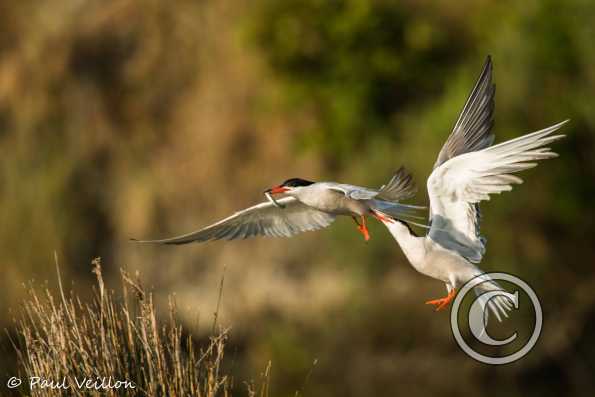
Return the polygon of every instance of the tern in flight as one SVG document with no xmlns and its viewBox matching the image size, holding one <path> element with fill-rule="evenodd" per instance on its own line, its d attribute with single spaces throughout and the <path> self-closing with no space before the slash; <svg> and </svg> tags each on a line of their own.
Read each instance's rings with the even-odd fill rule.
<svg viewBox="0 0 595 397">
<path fill-rule="evenodd" d="M 400 168 L 386 185 L 377 190 L 363 187 L 332 182 L 314 182 L 298 178 L 288 179 L 281 184 L 264 192 L 269 200 L 238 212 L 218 222 L 197 231 L 171 238 L 156 240 L 133 240 L 144 243 L 181 244 L 214 240 L 227 240 L 244 239 L 257 236 L 289 237 L 302 232 L 317 230 L 329 226 L 338 215 L 347 215 L 353 218 L 366 241 L 370 238 L 366 223 L 366 216 L 370 215 L 380 220 L 388 220 L 384 214 L 395 217 L 414 218 L 413 212 L 422 207 L 398 203 L 416 194 L 411 178 L 404 168 Z M 283 194 L 287 196 L 276 200 L 271 197 L 272 194 Z"/>
<path fill-rule="evenodd" d="M 480 234 L 480 214 L 479 203 L 484 200 L 490 200 L 490 195 L 512 190 L 512 184 L 520 184 L 523 180 L 512 174 L 537 166 L 536 161 L 558 157 L 546 146 L 560 139 L 565 135 L 552 135 L 569 120 L 535 132 L 492 146 L 495 137 L 492 133 L 495 86 L 491 79 L 492 65 L 488 56 L 482 72 L 455 125 L 439 154 L 433 170 L 427 181 L 427 189 L 429 197 L 429 228 L 425 236 L 417 236 L 406 221 L 390 216 L 393 220 L 382 220 L 399 244 L 410 263 L 418 272 L 444 282 L 448 293 L 446 297 L 425 302 L 439 310 L 445 308 L 454 299 L 457 289 L 475 277 L 482 277 L 486 280 L 474 288 L 485 311 L 486 304 L 501 322 L 498 310 L 507 317 L 506 311 L 512 309 L 510 296 L 494 280 L 490 280 L 478 266 L 485 252 L 486 240 Z M 481 294 L 491 291 L 501 291 L 492 299 L 482 301 Z"/>
</svg>

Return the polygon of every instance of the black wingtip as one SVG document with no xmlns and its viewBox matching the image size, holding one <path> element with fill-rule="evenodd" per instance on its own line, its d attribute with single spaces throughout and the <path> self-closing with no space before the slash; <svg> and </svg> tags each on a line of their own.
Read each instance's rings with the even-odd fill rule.
<svg viewBox="0 0 595 397">
<path fill-rule="evenodd" d="M 488 54 L 485 59 L 484 64 L 484 69 L 491 69 L 492 67 L 492 56 L 489 54 Z"/>
<path fill-rule="evenodd" d="M 486 57 L 483 68 L 482 73 L 479 75 L 482 76 L 486 74 L 491 74 L 493 68 L 492 59 L 491 55 L 488 54 Z"/>
</svg>

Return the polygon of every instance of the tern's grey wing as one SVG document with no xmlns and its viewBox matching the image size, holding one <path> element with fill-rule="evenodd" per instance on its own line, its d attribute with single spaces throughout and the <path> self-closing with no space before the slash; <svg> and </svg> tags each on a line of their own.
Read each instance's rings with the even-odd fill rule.
<svg viewBox="0 0 595 397">
<path fill-rule="evenodd" d="M 481 150 L 491 146 L 494 140 L 494 136 L 491 132 L 493 121 L 495 86 L 492 81 L 492 64 L 491 59 L 488 55 L 482 71 L 457 120 L 450 135 L 443 146 L 434 165 L 434 170 L 447 161 L 462 154 Z M 480 245 L 485 251 L 485 239 L 479 235 L 479 227 L 481 219 L 480 205 L 476 203 L 469 206 L 466 215 L 472 218 L 476 229 L 475 233 L 481 241 Z M 430 224 L 434 217 L 434 211 L 430 205 Z M 475 260 L 481 259 L 482 254 L 474 255 Z M 473 257 L 469 253 L 467 257 Z"/>
<path fill-rule="evenodd" d="M 212 240 L 226 240 L 243 239 L 258 236 L 283 237 L 289 237 L 302 232 L 317 230 L 328 226 L 335 220 L 335 216 L 315 209 L 306 205 L 291 197 L 287 197 L 276 201 L 284 207 L 280 208 L 269 202 L 262 203 L 238 212 L 229 217 L 195 232 L 171 238 L 159 240 L 143 240 L 138 242 L 169 244 L 184 244 L 192 242 L 204 242 Z"/>
<path fill-rule="evenodd" d="M 450 159 L 465 153 L 481 150 L 493 144 L 494 136 L 491 132 L 493 121 L 495 86 L 492 82 L 492 66 L 491 59 L 488 55 L 482 71 L 475 86 L 467 100 L 451 133 L 442 148 L 434 165 L 434 169 Z"/>
<path fill-rule="evenodd" d="M 512 190 L 512 185 L 522 183 L 521 179 L 513 174 L 536 166 L 538 161 L 552 158 L 557 156 L 547 145 L 560 139 L 564 136 L 553 134 L 568 121 L 565 121 L 544 129 L 477 151 L 463 154 L 449 160 L 434 170 L 428 179 L 427 186 L 431 211 L 431 227 L 428 233 L 430 238 L 444 247 L 458 252 L 472 262 L 479 262 L 485 252 L 485 239 L 480 235 L 478 205 L 482 201 L 490 199 L 490 195 Z"/>
<path fill-rule="evenodd" d="M 379 192 L 376 190 L 354 185 L 334 183 L 332 182 L 327 182 L 325 188 L 336 191 L 342 193 L 347 197 L 356 200 L 368 200 L 374 198 Z"/>
<path fill-rule="evenodd" d="M 379 190 L 354 185 L 326 182 L 326 188 L 337 191 L 342 193 L 346 196 L 355 200 L 368 200 L 375 199 L 390 202 L 398 202 L 413 197 L 417 190 L 412 177 L 404 167 L 400 167 L 387 184 L 383 185 Z"/>
</svg>

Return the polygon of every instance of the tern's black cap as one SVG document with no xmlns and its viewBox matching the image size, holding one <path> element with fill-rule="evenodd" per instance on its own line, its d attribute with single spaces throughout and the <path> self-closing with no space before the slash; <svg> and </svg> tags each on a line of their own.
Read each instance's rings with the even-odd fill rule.
<svg viewBox="0 0 595 397">
<path fill-rule="evenodd" d="M 308 186 L 313 184 L 314 182 L 306 180 L 299 178 L 292 178 L 285 181 L 281 184 L 281 186 L 288 187 L 295 187 Z"/>
</svg>

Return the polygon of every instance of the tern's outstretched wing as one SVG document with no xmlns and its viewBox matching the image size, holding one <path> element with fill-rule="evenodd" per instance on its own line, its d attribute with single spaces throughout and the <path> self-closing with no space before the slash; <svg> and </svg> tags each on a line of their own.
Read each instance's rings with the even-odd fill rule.
<svg viewBox="0 0 595 397">
<path fill-rule="evenodd" d="M 456 122 L 451 133 L 442 148 L 434 165 L 434 170 L 451 159 L 466 153 L 478 151 L 490 147 L 494 140 L 494 136 L 491 132 L 493 122 L 495 87 L 492 81 L 492 64 L 491 59 L 488 55 L 481 73 Z M 474 218 L 476 233 L 481 241 L 482 249 L 486 250 L 484 246 L 485 239 L 479 236 L 479 230 L 481 218 L 481 213 L 478 202 L 468 207 L 468 216 Z M 429 222 L 431 226 L 433 211 L 430 204 Z M 471 253 L 468 258 L 473 258 L 477 258 L 476 253 Z"/>
<path fill-rule="evenodd" d="M 495 86 L 492 82 L 492 65 L 491 58 L 488 56 L 485 62 L 483 69 L 456 122 L 451 133 L 442 148 L 434 165 L 434 169 L 438 167 L 445 162 L 459 155 L 484 149 L 490 146 L 494 140 L 494 136 L 491 132 L 493 121 Z"/>
<path fill-rule="evenodd" d="M 238 212 L 214 224 L 197 231 L 171 238 L 158 240 L 134 240 L 143 243 L 178 244 L 184 244 L 192 242 L 203 242 L 213 240 L 226 240 L 243 239 L 258 236 L 283 237 L 289 237 L 302 232 L 317 230 L 328 226 L 335 220 L 335 216 L 312 208 L 291 197 L 287 197 L 276 201 L 284 208 L 280 208 L 269 202 L 262 203 Z"/>
<path fill-rule="evenodd" d="M 563 137 L 565 135 L 551 135 L 568 121 L 568 120 L 542 130 L 477 151 L 463 154 L 448 160 L 433 171 L 426 183 L 430 200 L 431 216 L 431 226 L 428 235 L 431 239 L 444 246 L 457 252 L 472 262 L 479 262 L 485 251 L 484 239 L 480 236 L 476 206 L 481 200 L 489 200 L 491 194 L 512 190 L 512 184 L 519 184 L 523 180 L 511 174 L 537 166 L 535 161 L 552 158 L 558 155 L 545 146 Z"/>
</svg>

